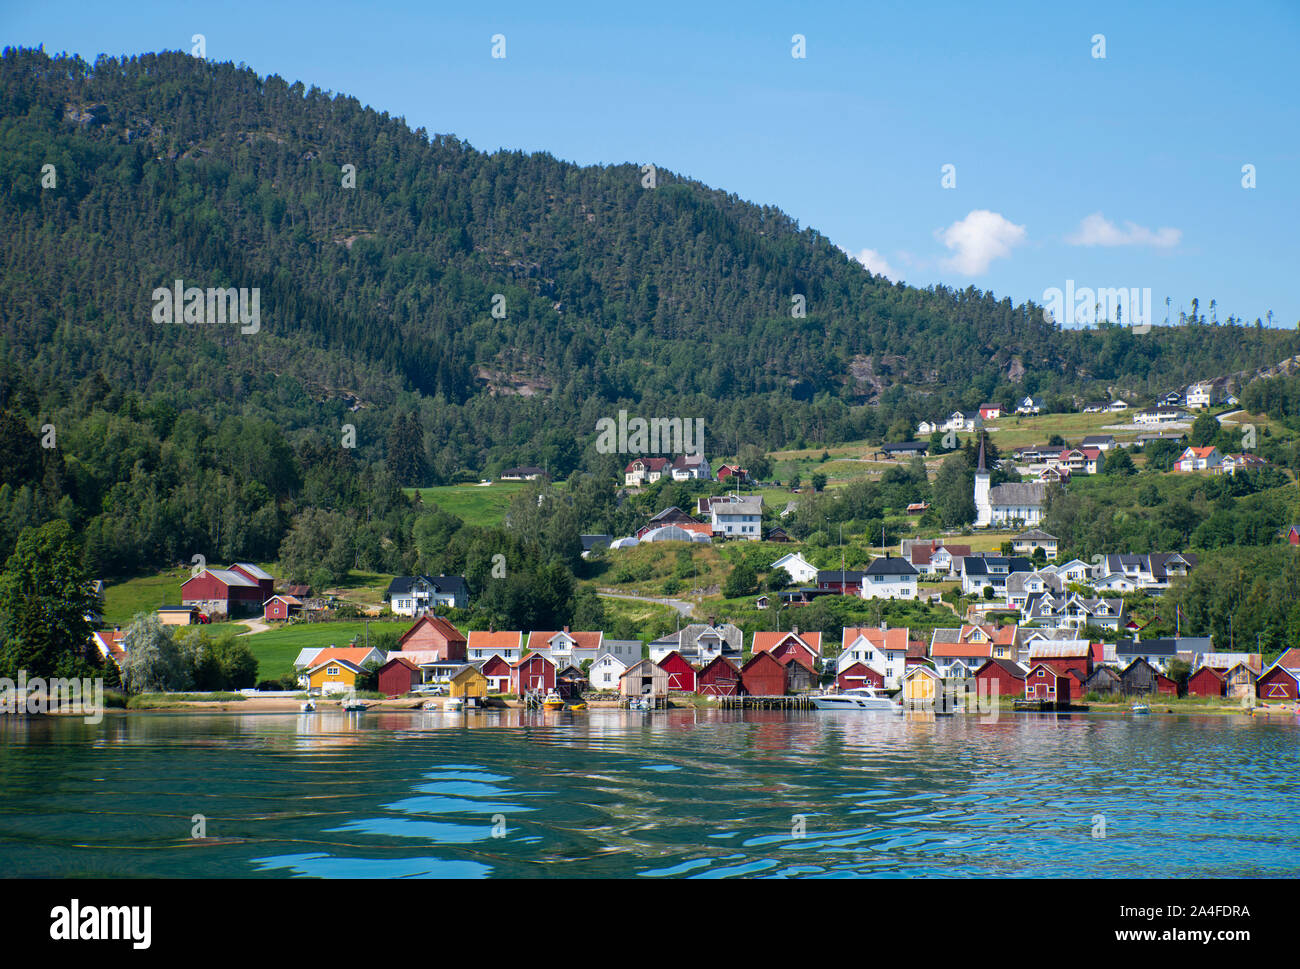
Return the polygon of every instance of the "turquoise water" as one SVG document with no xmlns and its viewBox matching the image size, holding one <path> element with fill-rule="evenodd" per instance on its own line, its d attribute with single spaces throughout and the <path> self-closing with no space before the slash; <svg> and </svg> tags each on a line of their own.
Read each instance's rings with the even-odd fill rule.
<svg viewBox="0 0 1300 969">
<path fill-rule="evenodd" d="M 0 719 L 0 870 L 7 876 L 338 877 L 610 877 L 675 878 L 866 876 L 1294 876 L 1300 873 L 1300 721 L 1191 716 L 1019 715 L 984 724 L 975 715 L 925 719 L 865 713 L 688 711 L 646 714 L 599 710 L 584 714 L 501 712 L 116 716 L 96 725 L 60 718 Z M 195 814 L 205 817 L 207 841 L 191 838 Z"/>
</svg>

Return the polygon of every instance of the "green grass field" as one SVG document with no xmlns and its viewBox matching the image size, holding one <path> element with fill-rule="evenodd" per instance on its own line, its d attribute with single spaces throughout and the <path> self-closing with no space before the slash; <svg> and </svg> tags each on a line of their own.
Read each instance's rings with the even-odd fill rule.
<svg viewBox="0 0 1300 969">
<path fill-rule="evenodd" d="M 408 494 L 418 493 L 426 505 L 435 504 L 441 509 L 460 518 L 467 524 L 482 527 L 502 524 L 511 499 L 527 486 L 529 482 L 494 482 L 490 485 L 465 484 L 406 490 Z"/>
<path fill-rule="evenodd" d="M 348 646 L 355 636 L 360 646 L 365 644 L 366 624 L 363 620 L 327 623 L 298 623 L 241 638 L 241 642 L 247 644 L 259 662 L 258 679 L 276 678 L 292 672 L 294 659 L 301 649 L 309 647 Z M 371 621 L 369 625 L 371 636 L 383 631 L 405 632 L 410 626 L 410 621 L 394 622 Z"/>
</svg>

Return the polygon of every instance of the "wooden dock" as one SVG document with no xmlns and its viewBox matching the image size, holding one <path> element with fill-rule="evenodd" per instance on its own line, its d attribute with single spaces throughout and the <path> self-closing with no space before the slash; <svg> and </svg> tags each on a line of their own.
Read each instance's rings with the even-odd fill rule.
<svg viewBox="0 0 1300 969">
<path fill-rule="evenodd" d="M 761 710 L 807 710 L 814 709 L 812 702 L 807 696 L 745 696 L 726 696 L 717 698 L 718 706 L 722 709 Z"/>
</svg>

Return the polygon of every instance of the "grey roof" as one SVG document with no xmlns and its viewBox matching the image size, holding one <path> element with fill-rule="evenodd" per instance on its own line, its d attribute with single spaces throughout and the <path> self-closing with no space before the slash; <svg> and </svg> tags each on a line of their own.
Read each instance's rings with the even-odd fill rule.
<svg viewBox="0 0 1300 969">
<path fill-rule="evenodd" d="M 844 569 L 840 570 L 818 570 L 816 580 L 819 584 L 835 582 L 854 583 L 859 583 L 867 573 L 860 570 L 853 570 Z"/>
<path fill-rule="evenodd" d="M 458 576 L 440 576 L 436 577 L 422 576 L 396 576 L 392 580 L 384 595 L 385 601 L 396 595 L 403 595 L 410 592 L 413 585 L 419 580 L 424 580 L 437 594 L 451 595 L 457 598 L 468 598 L 468 590 L 465 578 Z"/>
<path fill-rule="evenodd" d="M 694 623 L 686 626 L 681 629 L 677 639 L 679 646 L 687 646 L 694 647 L 701 635 L 708 631 L 713 631 L 719 634 L 726 645 L 723 651 L 739 653 L 743 651 L 744 634 L 742 630 L 734 624 L 728 623 L 713 625 L 705 623 Z M 667 640 L 672 637 L 666 636 L 662 640 Z"/>
<path fill-rule="evenodd" d="M 719 504 L 712 504 L 711 511 L 715 514 L 736 514 L 761 515 L 763 502 L 762 495 L 756 496 L 744 496 L 729 503 Z"/>
<path fill-rule="evenodd" d="M 989 500 L 991 505 L 1040 505 L 1044 503 L 1046 492 L 1046 485 L 1040 482 L 1002 483 L 990 489 Z"/>
<path fill-rule="evenodd" d="M 917 570 L 902 557 L 887 556 L 873 560 L 863 574 L 867 576 L 878 575 L 918 575 Z"/>
<path fill-rule="evenodd" d="M 1050 534 L 1040 529 L 1031 529 L 1014 537 L 1015 541 L 1058 541 L 1057 537 Z"/>
<path fill-rule="evenodd" d="M 1169 638 L 1160 638 L 1137 641 L 1130 639 L 1119 639 L 1116 645 L 1116 656 L 1141 656 L 1146 655 L 1168 657 L 1175 657 L 1181 648 L 1188 651 L 1201 652 L 1209 650 L 1209 638 L 1191 638 L 1185 637 L 1181 639 Z M 1191 643 L 1201 643 L 1205 645 L 1198 649 Z"/>
</svg>

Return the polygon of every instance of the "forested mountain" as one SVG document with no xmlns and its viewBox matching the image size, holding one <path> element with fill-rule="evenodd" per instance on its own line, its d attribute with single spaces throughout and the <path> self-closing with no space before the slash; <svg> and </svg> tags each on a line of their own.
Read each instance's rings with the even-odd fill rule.
<svg viewBox="0 0 1300 969">
<path fill-rule="evenodd" d="M 0 402 L 12 429 L 57 429 L 57 458 L 23 441 L 5 443 L 25 463 L 5 473 L 0 522 L 7 551 L 19 526 L 57 514 L 84 525 L 103 555 L 138 540 L 146 507 L 167 506 L 150 547 L 172 549 L 174 520 L 247 557 L 274 552 L 295 508 L 358 509 L 365 524 L 397 513 L 394 485 L 434 484 L 516 463 L 544 463 L 560 477 L 578 468 L 607 471 L 623 461 L 594 453 L 595 423 L 623 407 L 647 416 L 704 416 L 711 451 L 904 434 L 917 418 L 1019 393 L 1139 395 L 1212 375 L 1266 366 L 1300 351 L 1295 333 L 1202 319 L 1138 336 L 1121 327 L 1061 332 L 1040 310 L 975 290 L 917 289 L 874 277 L 825 238 L 779 212 L 659 169 L 650 189 L 638 164 L 582 168 L 543 154 L 479 152 L 450 135 L 430 135 L 348 98 L 174 52 L 96 61 L 7 48 L 0 68 Z M 188 286 L 260 289 L 260 331 L 242 334 L 237 322 L 155 323 L 152 292 L 179 279 Z M 343 424 L 356 426 L 356 452 L 337 457 Z M 346 487 L 330 474 L 355 460 L 361 469 Z M 807 316 L 791 315 L 795 295 L 806 298 Z M 504 319 L 492 315 L 495 294 L 504 296 Z"/>
</svg>

